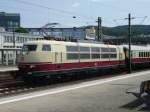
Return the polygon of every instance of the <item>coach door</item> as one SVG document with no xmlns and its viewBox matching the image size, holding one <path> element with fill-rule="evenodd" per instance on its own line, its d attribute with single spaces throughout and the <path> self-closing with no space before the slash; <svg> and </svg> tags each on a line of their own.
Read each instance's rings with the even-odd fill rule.
<svg viewBox="0 0 150 112">
<path fill-rule="evenodd" d="M 127 68 L 129 67 L 129 50 L 126 48 L 124 48 L 125 59 L 125 63 Z"/>
</svg>

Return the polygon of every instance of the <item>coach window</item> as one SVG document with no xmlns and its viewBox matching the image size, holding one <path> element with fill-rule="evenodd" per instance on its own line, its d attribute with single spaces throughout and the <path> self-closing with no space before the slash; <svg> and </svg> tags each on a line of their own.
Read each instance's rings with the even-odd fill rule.
<svg viewBox="0 0 150 112">
<path fill-rule="evenodd" d="M 51 46 L 49 45 L 43 45 L 42 47 L 42 51 L 51 51 Z"/>
</svg>

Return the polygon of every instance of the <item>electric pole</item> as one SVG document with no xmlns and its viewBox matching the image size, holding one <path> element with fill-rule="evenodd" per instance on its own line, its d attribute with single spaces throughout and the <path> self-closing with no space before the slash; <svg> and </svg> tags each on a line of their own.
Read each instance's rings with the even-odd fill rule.
<svg viewBox="0 0 150 112">
<path fill-rule="evenodd" d="M 130 74 L 132 70 L 131 63 L 131 14 L 129 12 L 128 19 L 128 23 L 129 21 L 128 28 L 128 32 L 129 32 L 128 36 L 128 40 L 129 44 L 128 42 L 129 46 L 129 72 Z"/>
<path fill-rule="evenodd" d="M 101 17 L 98 17 L 98 26 L 97 31 L 98 29 L 97 33 L 98 31 L 97 35 L 98 33 L 98 41 L 102 41 L 102 21 Z"/>
<path fill-rule="evenodd" d="M 132 65 L 131 67 L 132 63 L 132 59 L 130 58 L 132 58 L 131 54 L 132 56 L 131 47 L 131 20 L 136 18 L 132 17 L 131 19 L 131 14 L 129 12 L 128 16 L 129 17 L 124 19 L 128 19 L 128 42 L 129 52 L 128 50 L 129 54 L 128 53 L 129 56 L 128 61 L 127 65 L 128 63 L 128 72 L 131 73 L 132 71 Z"/>
</svg>

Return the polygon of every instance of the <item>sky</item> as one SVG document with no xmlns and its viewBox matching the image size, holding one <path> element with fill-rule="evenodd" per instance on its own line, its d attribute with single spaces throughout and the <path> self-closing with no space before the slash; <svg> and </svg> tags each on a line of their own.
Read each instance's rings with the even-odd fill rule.
<svg viewBox="0 0 150 112">
<path fill-rule="evenodd" d="M 64 27 L 75 27 L 89 25 L 97 25 L 97 20 L 98 16 L 103 18 L 102 19 L 102 25 L 105 26 L 111 27 L 121 25 L 127 25 L 128 21 L 124 18 L 127 18 L 129 13 L 131 13 L 131 16 L 135 18 L 130 22 L 133 24 L 144 24 L 149 25 L 150 23 L 150 12 L 149 14 L 150 8 L 150 0 L 31 0 L 0 0 L 0 11 L 11 13 L 20 13 L 21 19 L 21 26 L 24 27 L 41 27 L 48 23 L 59 23 L 59 26 Z"/>
</svg>

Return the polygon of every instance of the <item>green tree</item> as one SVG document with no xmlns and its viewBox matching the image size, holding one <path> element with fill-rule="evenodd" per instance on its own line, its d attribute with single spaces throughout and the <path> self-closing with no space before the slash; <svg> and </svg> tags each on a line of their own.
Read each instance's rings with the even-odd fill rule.
<svg viewBox="0 0 150 112">
<path fill-rule="evenodd" d="M 20 27 L 16 29 L 15 28 L 15 32 L 22 33 L 28 33 L 28 30 L 24 28 Z"/>
</svg>

